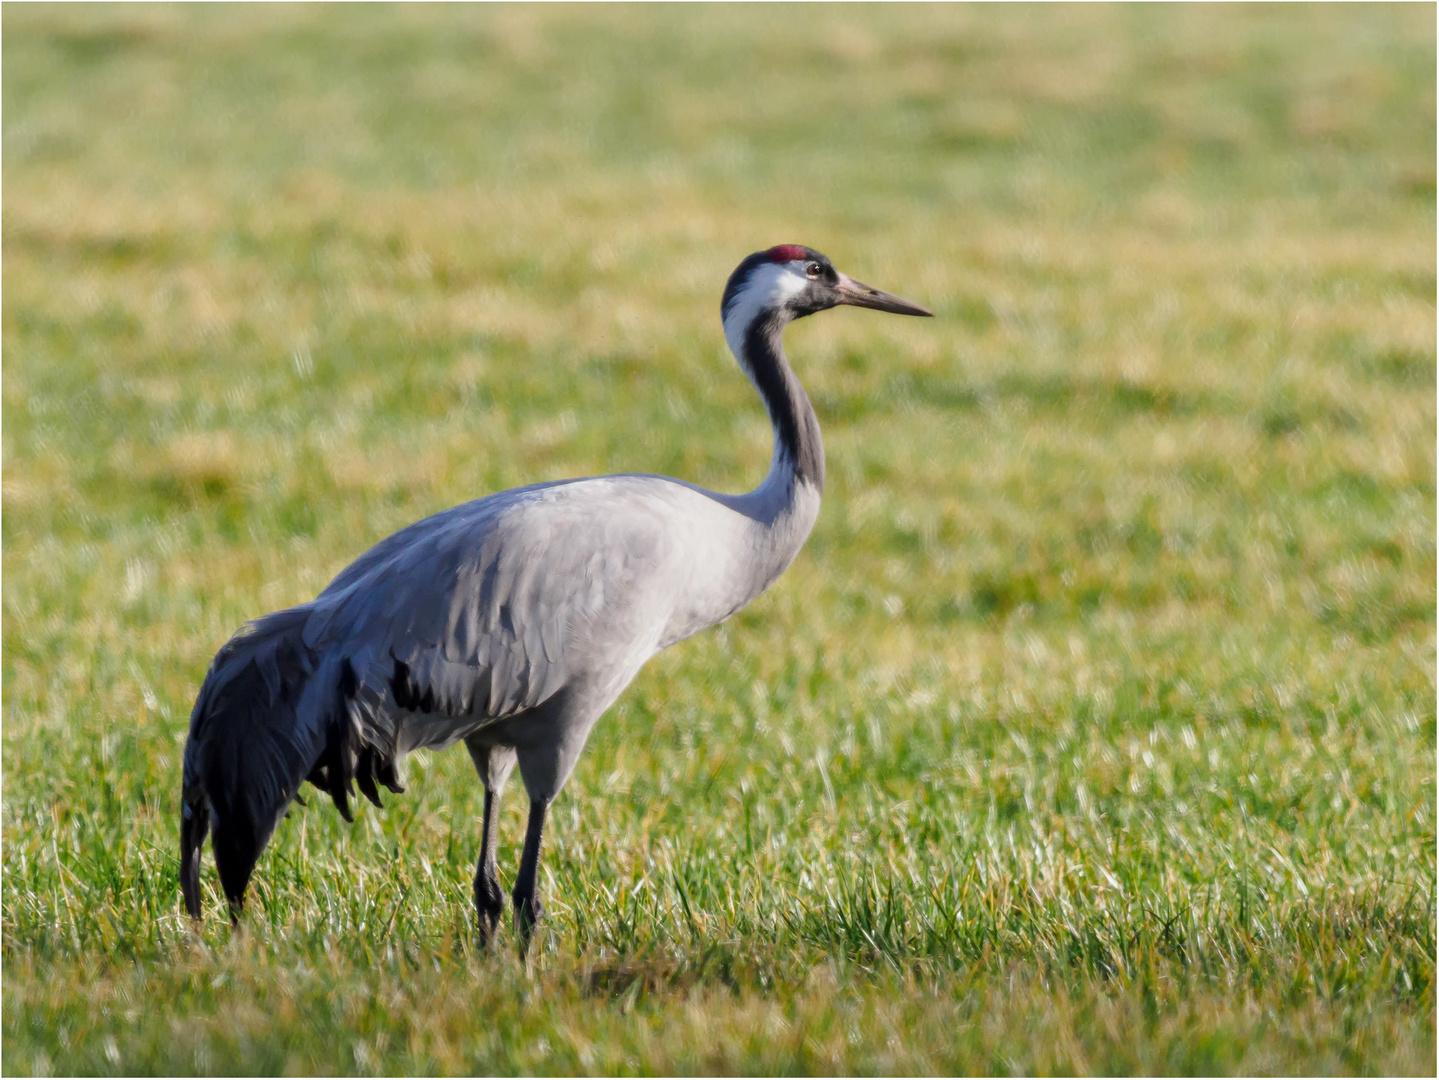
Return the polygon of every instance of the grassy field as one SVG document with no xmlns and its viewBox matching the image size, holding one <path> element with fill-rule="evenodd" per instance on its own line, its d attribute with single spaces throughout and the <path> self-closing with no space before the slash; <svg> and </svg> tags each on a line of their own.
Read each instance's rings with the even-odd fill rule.
<svg viewBox="0 0 1439 1080">
<path fill-rule="evenodd" d="M 3 1044 L 5 1073 L 764 1072 L 1429 1073 L 1435 1068 L 1435 8 L 129 8 L 6 6 L 3 17 Z M 786 343 L 824 424 L 831 480 L 815 535 L 787 577 L 739 617 L 655 659 L 601 724 L 554 814 L 541 888 L 549 914 L 528 960 L 477 949 L 469 895 L 482 791 L 462 750 L 408 759 L 409 793 L 347 825 L 321 798 L 295 811 L 261 861 L 243 930 L 229 931 L 206 854 L 207 921 L 196 935 L 181 916 L 176 873 L 180 756 L 190 707 L 211 654 L 247 618 L 309 598 L 361 550 L 420 515 L 517 483 L 618 470 L 661 471 L 729 491 L 754 485 L 771 455 L 765 415 L 725 351 L 716 313 L 724 278 L 748 251 L 790 240 L 817 246 L 851 274 L 934 308 L 932 322 L 845 311 L 796 324 Z M 512 881 L 525 812 L 518 785 L 504 807 L 501 873 Z"/>
</svg>

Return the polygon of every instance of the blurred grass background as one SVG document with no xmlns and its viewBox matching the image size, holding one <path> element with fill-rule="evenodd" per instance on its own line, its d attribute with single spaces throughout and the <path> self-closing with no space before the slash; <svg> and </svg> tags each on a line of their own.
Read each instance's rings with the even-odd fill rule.
<svg viewBox="0 0 1439 1080">
<path fill-rule="evenodd" d="M 6 7 L 3 14 L 4 1037 L 7 1072 L 1433 1072 L 1435 1057 L 1435 19 L 1433 7 Z M 212 653 L 245 618 L 307 599 L 369 544 L 425 513 L 517 483 L 616 470 L 661 471 L 729 491 L 757 483 L 771 455 L 765 415 L 725 352 L 716 311 L 725 276 L 748 251 L 791 240 L 817 246 L 853 275 L 933 307 L 932 323 L 845 311 L 796 324 L 786 342 L 824 425 L 831 479 L 815 536 L 784 580 L 732 622 L 655 659 L 600 727 L 556 811 L 542 887 L 550 917 L 529 963 L 476 953 L 469 896 L 481 791 L 463 752 L 411 757 L 408 794 L 350 827 L 314 800 L 283 827 L 260 866 L 245 932 L 231 937 L 217 906 L 197 937 L 181 919 L 175 873 L 179 756 L 194 694 Z M 525 800 L 506 802 L 502 871 L 513 876 Z"/>
</svg>

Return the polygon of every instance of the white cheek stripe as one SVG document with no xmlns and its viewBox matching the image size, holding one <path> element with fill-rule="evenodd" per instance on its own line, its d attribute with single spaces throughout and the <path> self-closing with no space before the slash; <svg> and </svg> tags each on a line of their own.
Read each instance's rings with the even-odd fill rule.
<svg viewBox="0 0 1439 1080">
<path fill-rule="evenodd" d="M 803 261 L 792 261 L 785 263 L 771 263 L 762 265 L 754 271 L 733 301 L 723 320 L 725 336 L 731 352 L 744 369 L 744 332 L 760 312 L 778 307 L 807 286 L 808 280 L 805 274 Z"/>
</svg>

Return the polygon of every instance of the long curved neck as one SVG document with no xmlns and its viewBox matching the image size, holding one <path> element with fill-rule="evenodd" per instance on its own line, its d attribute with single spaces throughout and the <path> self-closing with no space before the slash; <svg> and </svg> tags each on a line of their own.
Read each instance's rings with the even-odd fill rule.
<svg viewBox="0 0 1439 1080">
<path fill-rule="evenodd" d="M 741 496 L 698 490 L 706 497 L 736 513 L 715 518 L 700 513 L 689 518 L 697 530 L 695 546 L 706 551 L 685 593 L 676 600 L 675 612 L 657 643 L 660 649 L 728 617 L 759 595 L 787 569 L 801 549 L 817 519 L 825 474 L 824 453 L 817 419 L 805 392 L 784 359 L 780 338 L 787 319 L 783 314 L 763 313 L 756 319 L 726 321 L 726 338 L 738 362 L 758 390 L 769 412 L 774 434 L 774 450 L 770 472 L 758 488 Z"/>
<path fill-rule="evenodd" d="M 798 485 L 807 485 L 817 494 L 823 491 L 825 476 L 824 450 L 818 420 L 806 393 L 786 361 L 781 342 L 782 332 L 789 319 L 778 310 L 762 314 L 727 337 L 737 360 L 758 390 L 769 413 L 774 434 L 774 453 L 769 475 L 758 491 L 784 491 L 791 500 Z"/>
</svg>

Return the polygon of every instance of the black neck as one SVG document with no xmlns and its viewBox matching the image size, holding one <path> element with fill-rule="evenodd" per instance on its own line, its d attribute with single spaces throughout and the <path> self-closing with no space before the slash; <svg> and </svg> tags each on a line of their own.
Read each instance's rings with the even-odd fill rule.
<svg viewBox="0 0 1439 1080">
<path fill-rule="evenodd" d="M 786 460 L 792 468 L 795 481 L 807 483 L 822 492 L 825 476 L 824 452 L 818 420 L 803 388 L 786 362 L 781 343 L 781 334 L 788 320 L 779 311 L 762 315 L 749 325 L 744 336 L 743 360 L 767 407 L 775 434 L 777 455 Z"/>
</svg>

